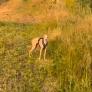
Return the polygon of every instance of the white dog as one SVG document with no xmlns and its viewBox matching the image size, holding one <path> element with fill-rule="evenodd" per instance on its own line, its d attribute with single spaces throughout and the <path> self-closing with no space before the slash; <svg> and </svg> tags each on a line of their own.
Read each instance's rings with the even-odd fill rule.
<svg viewBox="0 0 92 92">
<path fill-rule="evenodd" d="M 42 52 L 44 49 L 44 60 L 46 56 L 46 50 L 48 42 L 48 36 L 46 34 L 42 37 L 33 38 L 31 42 L 32 46 L 30 50 L 29 51 L 29 57 L 30 55 L 33 51 L 34 50 L 39 46 L 40 48 L 39 61 L 41 58 Z"/>
</svg>

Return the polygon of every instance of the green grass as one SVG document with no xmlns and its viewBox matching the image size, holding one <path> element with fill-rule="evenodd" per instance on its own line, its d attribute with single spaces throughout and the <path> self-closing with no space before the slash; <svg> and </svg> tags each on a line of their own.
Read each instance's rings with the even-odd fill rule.
<svg viewBox="0 0 92 92">
<path fill-rule="evenodd" d="M 91 70 L 92 64 L 92 35 L 91 26 L 88 27 L 90 28 L 80 28 L 78 25 L 79 22 L 75 20 L 71 19 L 66 19 L 63 23 L 59 22 L 58 24 L 54 21 L 45 23 L 35 24 L 25 24 L 6 22 L 0 22 L 0 87 L 2 91 L 3 92 L 54 92 L 91 92 L 92 90 L 92 73 L 91 75 L 92 69 Z M 34 51 L 34 55 L 30 59 L 28 56 L 28 49 L 27 47 L 31 44 L 31 40 L 33 37 L 40 36 L 45 33 L 48 33 L 49 29 L 53 30 L 57 30 L 57 32 L 61 31 L 61 35 L 53 40 L 50 40 L 48 45 L 47 54 L 47 59 L 46 61 L 42 60 L 41 61 L 37 60 L 37 57 L 39 52 L 35 53 Z"/>
</svg>

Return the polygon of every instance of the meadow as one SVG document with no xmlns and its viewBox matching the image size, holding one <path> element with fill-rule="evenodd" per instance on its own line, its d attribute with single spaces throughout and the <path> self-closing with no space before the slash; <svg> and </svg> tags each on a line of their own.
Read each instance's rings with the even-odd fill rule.
<svg viewBox="0 0 92 92">
<path fill-rule="evenodd" d="M 89 15 L 88 9 L 86 13 L 86 10 L 82 12 L 78 11 L 74 12 L 73 10 L 69 9 L 70 5 L 67 5 L 69 12 L 72 12 L 72 15 L 68 16 L 67 18 L 54 20 L 35 23 L 22 23 L 7 21 L 1 21 L 0 24 L 0 92 L 91 92 L 92 90 L 92 20 L 91 16 L 92 18 L 91 12 Z M 36 58 L 38 58 L 39 50 L 33 53 L 32 57 L 30 58 L 28 54 L 29 48 L 30 46 L 31 48 L 31 40 L 33 37 L 42 36 L 43 34 L 47 34 L 48 36 L 48 42 L 49 40 L 47 51 L 46 60 L 41 59 L 40 61 Z M 78 14 L 76 13 L 79 12 Z"/>
</svg>

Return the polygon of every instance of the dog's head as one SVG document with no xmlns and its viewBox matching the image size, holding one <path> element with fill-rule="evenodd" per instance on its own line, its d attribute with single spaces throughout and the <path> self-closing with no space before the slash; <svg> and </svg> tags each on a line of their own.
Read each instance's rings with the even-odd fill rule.
<svg viewBox="0 0 92 92">
<path fill-rule="evenodd" d="M 45 33 L 43 36 L 44 39 L 48 39 L 48 37 Z"/>
</svg>

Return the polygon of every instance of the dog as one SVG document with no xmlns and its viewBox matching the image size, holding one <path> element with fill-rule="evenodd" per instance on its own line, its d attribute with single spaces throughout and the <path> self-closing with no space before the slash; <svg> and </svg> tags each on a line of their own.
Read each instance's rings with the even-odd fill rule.
<svg viewBox="0 0 92 92">
<path fill-rule="evenodd" d="M 31 54 L 38 46 L 40 47 L 39 60 L 41 59 L 42 52 L 44 49 L 44 61 L 46 57 L 46 51 L 48 43 L 48 37 L 45 33 L 45 35 L 42 36 L 44 37 L 41 37 L 33 38 L 31 42 L 32 47 L 31 48 L 29 51 L 29 58 Z"/>
</svg>

